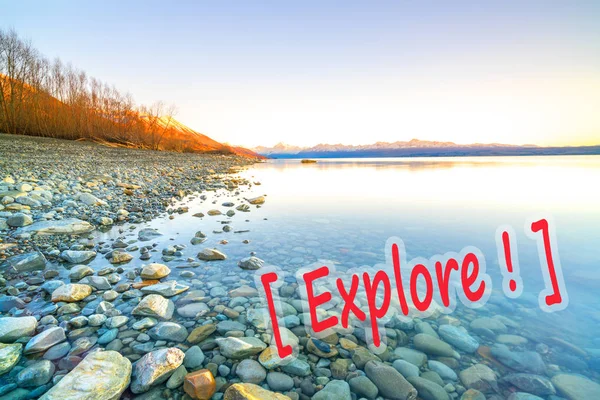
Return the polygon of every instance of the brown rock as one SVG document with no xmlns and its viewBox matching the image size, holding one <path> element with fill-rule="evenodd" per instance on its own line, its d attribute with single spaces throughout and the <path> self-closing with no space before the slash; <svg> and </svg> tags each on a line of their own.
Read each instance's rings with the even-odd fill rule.
<svg viewBox="0 0 600 400">
<path fill-rule="evenodd" d="M 184 383 L 184 390 L 188 395 L 194 399 L 203 400 L 209 400 L 216 391 L 216 383 L 212 373 L 207 369 L 203 369 L 188 374 L 185 376 Z"/>
<path fill-rule="evenodd" d="M 216 331 L 216 324 L 206 324 L 198 327 L 193 330 L 189 335 L 187 339 L 188 343 L 192 344 L 196 344 L 204 340 L 209 337 L 212 333 Z"/>
<path fill-rule="evenodd" d="M 237 383 L 230 386 L 224 393 L 224 400 L 291 400 L 290 397 L 264 389 L 257 385 L 249 383 Z"/>
</svg>

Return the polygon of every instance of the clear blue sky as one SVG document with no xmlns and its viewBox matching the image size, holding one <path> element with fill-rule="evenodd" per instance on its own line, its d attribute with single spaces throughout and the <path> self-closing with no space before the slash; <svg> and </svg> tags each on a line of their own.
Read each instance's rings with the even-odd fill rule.
<svg viewBox="0 0 600 400">
<path fill-rule="evenodd" d="M 126 1 L 0 1 L 0 28 L 14 28 L 49 58 L 58 57 L 119 88 L 131 92 L 138 103 L 151 103 L 158 99 L 178 106 L 177 120 L 216 139 L 242 145 L 271 145 L 280 141 L 308 146 L 320 142 L 353 144 L 411 139 L 519 143 L 558 144 L 600 144 L 600 1 L 405 1 L 383 2 L 254 1 L 202 2 Z"/>
</svg>

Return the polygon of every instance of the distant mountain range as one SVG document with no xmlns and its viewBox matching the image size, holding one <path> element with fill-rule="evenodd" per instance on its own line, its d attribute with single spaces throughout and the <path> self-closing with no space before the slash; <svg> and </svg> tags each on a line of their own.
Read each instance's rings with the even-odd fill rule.
<svg viewBox="0 0 600 400">
<path fill-rule="evenodd" d="M 257 153 L 272 158 L 335 158 L 358 157 L 391 157 L 450 156 L 538 155 L 569 155 L 600 154 L 600 146 L 560 147 L 544 147 L 533 145 L 512 145 L 495 143 L 487 144 L 476 143 L 464 145 L 451 142 L 427 141 L 413 139 L 409 141 L 383 142 L 377 142 L 373 144 L 365 145 L 321 144 L 310 147 L 302 147 L 279 143 L 272 147 L 259 146 L 253 149 Z"/>
</svg>

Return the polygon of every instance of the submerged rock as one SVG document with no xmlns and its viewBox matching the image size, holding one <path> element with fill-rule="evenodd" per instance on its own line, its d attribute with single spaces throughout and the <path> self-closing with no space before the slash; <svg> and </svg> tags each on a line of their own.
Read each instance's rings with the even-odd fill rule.
<svg viewBox="0 0 600 400">
<path fill-rule="evenodd" d="M 479 346 L 479 342 L 469 334 L 465 328 L 449 325 L 441 325 L 438 332 L 442 339 L 457 348 L 463 351 L 470 353 L 476 352 Z"/>
<path fill-rule="evenodd" d="M 328 382 L 324 388 L 313 396 L 311 400 L 351 400 L 352 398 L 349 384 L 342 380 L 333 380 Z"/>
<path fill-rule="evenodd" d="M 7 260 L 7 264 L 11 267 L 17 272 L 27 272 L 39 270 L 44 270 L 46 266 L 46 259 L 40 251 L 33 252 L 24 254 L 11 257 Z"/>
<path fill-rule="evenodd" d="M 61 253 L 60 257 L 67 262 L 74 264 L 80 264 L 90 260 L 95 257 L 97 253 L 93 251 L 66 250 Z"/>
<path fill-rule="evenodd" d="M 0 343 L 0 376 L 10 371 L 19 361 L 21 356 L 22 344 L 18 343 L 12 344 L 6 344 Z"/>
<path fill-rule="evenodd" d="M 552 395 L 556 393 L 554 386 L 546 377 L 538 375 L 522 373 L 515 373 L 504 376 L 501 382 L 507 382 L 526 392 L 540 396 Z"/>
<path fill-rule="evenodd" d="M 565 396 L 568 400 L 581 400 L 600 399 L 600 384 L 597 383 L 580 375 L 563 374 L 559 374 L 552 377 L 551 381 L 561 395 Z"/>
<path fill-rule="evenodd" d="M 174 348 L 168 348 L 153 351 L 144 355 L 135 365 L 135 378 L 131 385 L 131 391 L 137 394 L 146 392 L 154 385 L 160 384 L 168 379 L 173 371 L 179 367 L 183 362 L 184 358 L 184 354 L 180 349 Z"/>
<path fill-rule="evenodd" d="M 34 335 L 37 325 L 37 321 L 35 317 L 29 316 L 24 317 L 8 317 L 0 318 L 0 343 L 11 343 L 20 338 Z"/>
<path fill-rule="evenodd" d="M 416 349 L 421 351 L 427 354 L 438 356 L 447 357 L 456 357 L 457 353 L 452 348 L 452 347 L 445 342 L 430 335 L 426 334 L 420 333 L 413 338 L 413 342 Z"/>
<path fill-rule="evenodd" d="M 84 284 L 68 284 L 57 287 L 53 292 L 52 295 L 52 301 L 56 303 L 57 302 L 77 302 L 82 300 L 91 294 L 92 290 L 91 286 Z"/>
<path fill-rule="evenodd" d="M 163 235 L 163 234 L 156 229 L 150 228 L 143 228 L 145 229 L 141 229 L 138 233 L 138 239 L 141 241 L 149 241 L 154 239 Z"/>
<path fill-rule="evenodd" d="M 46 350 L 53 346 L 66 340 L 65 332 L 62 327 L 52 327 L 43 331 L 29 340 L 24 350 L 24 354 L 29 354 L 41 352 Z"/>
<path fill-rule="evenodd" d="M 264 342 L 257 338 L 251 337 L 235 338 L 237 337 L 228 337 L 226 338 L 217 338 L 216 341 L 222 354 L 226 357 L 234 359 L 244 358 L 258 353 L 265 349 L 267 346 Z"/>
<path fill-rule="evenodd" d="M 443 387 L 427 379 L 420 377 L 410 377 L 406 379 L 418 390 L 419 397 L 425 400 L 449 400 L 448 394 Z"/>
<path fill-rule="evenodd" d="M 66 219 L 55 221 L 40 221 L 24 228 L 21 228 L 19 232 L 32 232 L 40 235 L 81 234 L 91 232 L 95 227 L 88 222 L 73 218 L 66 218 Z"/>
<path fill-rule="evenodd" d="M 132 368 L 130 361 L 115 351 L 96 351 L 89 354 L 71 371 L 43 396 L 39 400 L 117 400 L 129 385 Z"/>
<path fill-rule="evenodd" d="M 147 265 L 142 268 L 140 275 L 142 279 L 151 280 L 160 279 L 165 277 L 169 275 L 171 271 L 166 265 L 157 263 L 153 263 Z"/>
<path fill-rule="evenodd" d="M 41 360 L 28 366 L 19 372 L 17 376 L 17 382 L 20 387 L 38 387 L 44 385 L 50 381 L 55 371 L 55 366 L 50 360 Z"/>
<path fill-rule="evenodd" d="M 227 258 L 225 254 L 215 249 L 213 249 L 207 248 L 203 250 L 197 255 L 200 260 L 207 261 L 211 261 L 224 260 Z"/>
<path fill-rule="evenodd" d="M 518 371 L 525 372 L 530 372 L 540 374 L 544 373 L 546 369 L 544 362 L 541 357 L 537 352 L 529 351 L 520 352 L 516 351 L 511 351 L 507 346 L 500 344 L 496 344 L 491 349 L 491 354 L 503 364 Z"/>
<path fill-rule="evenodd" d="M 493 370 L 492 370 L 487 366 L 483 364 L 476 364 L 460 372 L 459 375 L 461 381 L 466 388 L 470 389 L 472 388 L 484 393 L 488 392 L 497 387 L 496 376 Z"/>
<path fill-rule="evenodd" d="M 265 399 L 274 400 L 291 400 L 290 397 L 264 389 L 257 385 L 250 383 L 235 383 L 226 390 L 224 394 L 223 400 L 267 400 Z"/>
<path fill-rule="evenodd" d="M 171 319 L 174 311 L 174 306 L 173 302 L 157 294 L 150 294 L 143 298 L 137 306 L 133 309 L 132 314 L 139 316 L 155 317 L 166 320 Z"/>
<path fill-rule="evenodd" d="M 243 259 L 238 262 L 238 266 L 243 269 L 250 270 L 256 270 L 260 268 L 264 265 L 264 261 L 257 257 L 252 256 Z"/>
<path fill-rule="evenodd" d="M 367 376 L 377 387 L 381 396 L 394 400 L 415 400 L 417 397 L 417 391 L 397 370 L 390 366 L 378 361 L 369 361 L 365 366 L 365 371 Z"/>
</svg>

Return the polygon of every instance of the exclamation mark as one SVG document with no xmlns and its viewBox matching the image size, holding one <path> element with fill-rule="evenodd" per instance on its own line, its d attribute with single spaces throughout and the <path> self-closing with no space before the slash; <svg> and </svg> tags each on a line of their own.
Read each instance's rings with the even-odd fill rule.
<svg viewBox="0 0 600 400">
<path fill-rule="evenodd" d="M 520 275 L 516 238 L 515 232 L 511 226 L 506 225 L 498 228 L 496 232 L 496 237 L 498 256 L 498 260 L 503 278 L 503 291 L 506 296 L 510 298 L 517 298 L 522 294 L 523 288 L 523 284 Z"/>
</svg>

